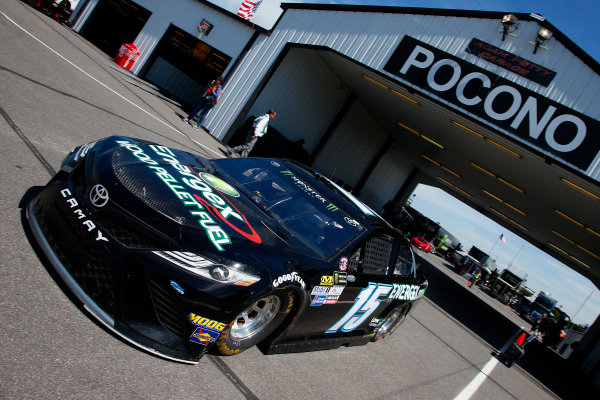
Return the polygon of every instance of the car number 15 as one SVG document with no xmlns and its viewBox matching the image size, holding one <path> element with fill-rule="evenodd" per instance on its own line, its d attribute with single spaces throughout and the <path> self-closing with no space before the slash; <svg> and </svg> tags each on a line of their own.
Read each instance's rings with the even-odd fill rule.
<svg viewBox="0 0 600 400">
<path fill-rule="evenodd" d="M 344 332 L 349 332 L 355 329 L 368 319 L 371 314 L 376 310 L 380 303 L 380 298 L 386 296 L 391 292 L 393 285 L 389 284 L 381 284 L 370 282 L 367 288 L 362 289 L 356 298 L 354 304 L 345 315 L 324 333 L 336 333 L 340 328 Z"/>
</svg>

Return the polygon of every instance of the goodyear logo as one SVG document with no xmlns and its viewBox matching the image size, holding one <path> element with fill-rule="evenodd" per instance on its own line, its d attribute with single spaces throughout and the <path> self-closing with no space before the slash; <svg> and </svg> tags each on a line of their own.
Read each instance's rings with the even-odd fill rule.
<svg viewBox="0 0 600 400">
<path fill-rule="evenodd" d="M 325 286 L 332 286 L 334 281 L 333 276 L 322 276 L 320 281 L 320 285 Z"/>
<path fill-rule="evenodd" d="M 226 328 L 227 324 L 223 323 L 207 318 L 199 316 L 191 312 L 188 316 L 189 321 L 193 324 L 201 328 L 214 331 L 220 333 Z"/>
</svg>

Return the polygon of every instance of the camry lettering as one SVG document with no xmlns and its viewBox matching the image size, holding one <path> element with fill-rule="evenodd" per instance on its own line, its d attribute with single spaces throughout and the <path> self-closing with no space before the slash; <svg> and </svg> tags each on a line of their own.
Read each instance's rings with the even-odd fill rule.
<svg viewBox="0 0 600 400">
<path fill-rule="evenodd" d="M 405 36 L 384 67 L 384 70 L 428 91 L 466 111 L 474 114 L 508 133 L 515 135 L 532 145 L 553 154 L 557 157 L 582 169 L 587 169 L 600 149 L 600 139 L 588 133 L 600 130 L 600 122 L 497 75 L 415 39 Z"/>
<path fill-rule="evenodd" d="M 82 223 L 89 233 L 96 230 L 96 235 L 95 240 L 108 242 L 109 241 L 96 226 L 92 220 L 88 218 L 81 208 L 79 208 L 79 203 L 73 196 L 71 192 L 68 188 L 66 188 L 59 191 L 71 209 L 73 209 L 73 213 L 78 220 L 83 220 Z"/>
</svg>

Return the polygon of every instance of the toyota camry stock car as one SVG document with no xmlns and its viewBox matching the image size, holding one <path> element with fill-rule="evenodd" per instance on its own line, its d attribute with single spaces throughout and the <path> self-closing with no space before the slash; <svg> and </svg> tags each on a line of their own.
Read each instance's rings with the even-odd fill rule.
<svg viewBox="0 0 600 400">
<path fill-rule="evenodd" d="M 265 354 L 331 349 L 341 346 L 362 345 L 389 335 L 402 321 L 427 288 L 428 282 L 417 268 L 409 242 L 368 207 L 324 176 L 291 161 L 259 158 L 205 159 L 190 153 L 128 137 L 111 137 L 72 149 L 51 181 L 27 204 L 26 214 L 32 233 L 52 265 L 90 314 L 123 339 L 155 355 L 186 363 L 195 363 L 207 352 L 231 356 L 255 345 Z"/>
</svg>

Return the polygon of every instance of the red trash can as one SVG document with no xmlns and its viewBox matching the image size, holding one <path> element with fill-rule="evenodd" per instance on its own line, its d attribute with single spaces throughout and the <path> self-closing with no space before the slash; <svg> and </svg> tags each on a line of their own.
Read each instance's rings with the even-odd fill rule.
<svg viewBox="0 0 600 400">
<path fill-rule="evenodd" d="M 115 57 L 114 60 L 118 65 L 127 70 L 130 70 L 134 63 L 140 55 L 137 48 L 134 44 L 123 44 L 120 48 L 118 53 Z"/>
</svg>

